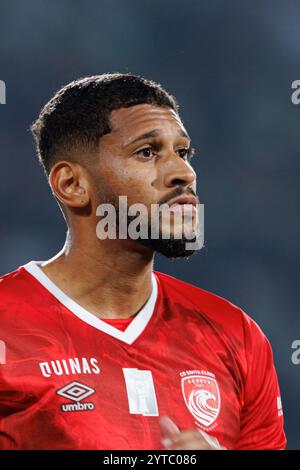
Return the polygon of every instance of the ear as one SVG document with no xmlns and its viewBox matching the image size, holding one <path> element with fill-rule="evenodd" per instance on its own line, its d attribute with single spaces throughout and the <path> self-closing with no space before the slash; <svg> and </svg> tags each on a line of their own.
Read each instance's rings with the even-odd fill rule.
<svg viewBox="0 0 300 470">
<path fill-rule="evenodd" d="M 49 176 L 49 182 L 54 194 L 64 206 L 76 208 L 82 208 L 87 206 L 90 202 L 89 185 L 88 177 L 85 169 L 80 164 L 68 161 L 58 161 L 53 167 Z"/>
</svg>

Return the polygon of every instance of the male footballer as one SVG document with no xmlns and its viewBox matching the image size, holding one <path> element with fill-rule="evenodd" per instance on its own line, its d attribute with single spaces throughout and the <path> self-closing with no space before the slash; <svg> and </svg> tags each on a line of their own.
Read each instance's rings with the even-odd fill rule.
<svg viewBox="0 0 300 470">
<path fill-rule="evenodd" d="M 65 245 L 57 255 L 48 261 L 32 261 L 0 279 L 0 448 L 8 450 L 33 449 L 103 450 L 126 449 L 236 450 L 245 449 L 284 449 L 286 445 L 279 387 L 270 344 L 257 324 L 237 306 L 216 295 L 153 269 L 154 254 L 158 252 L 169 258 L 190 257 L 196 250 L 193 245 L 200 237 L 196 176 L 190 161 L 193 151 L 188 133 L 181 120 L 176 100 L 157 83 L 131 74 L 111 73 L 79 79 L 61 88 L 44 107 L 32 127 L 39 160 L 43 166 L 53 194 L 61 209 L 68 227 Z M 153 207 L 165 208 L 154 221 Z M 139 225 L 134 217 L 136 206 L 140 209 Z M 125 219 L 121 202 L 126 201 Z M 144 226 L 143 233 L 137 231 L 137 225 Z"/>
</svg>

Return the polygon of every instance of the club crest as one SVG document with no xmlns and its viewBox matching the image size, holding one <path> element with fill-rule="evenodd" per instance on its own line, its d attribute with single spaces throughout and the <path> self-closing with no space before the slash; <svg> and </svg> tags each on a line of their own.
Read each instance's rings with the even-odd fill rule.
<svg viewBox="0 0 300 470">
<path fill-rule="evenodd" d="M 181 378 L 182 391 L 185 402 L 190 412 L 194 417 L 202 426 L 207 427 L 211 426 L 218 417 L 220 409 L 220 395 L 217 382 L 214 378 L 202 375 L 192 375 Z"/>
</svg>

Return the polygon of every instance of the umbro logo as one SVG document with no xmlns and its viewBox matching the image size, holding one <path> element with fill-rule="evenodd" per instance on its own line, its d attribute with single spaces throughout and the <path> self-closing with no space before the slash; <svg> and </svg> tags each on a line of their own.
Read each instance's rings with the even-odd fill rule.
<svg viewBox="0 0 300 470">
<path fill-rule="evenodd" d="M 68 399 L 78 402 L 79 401 L 81 401 L 94 393 L 96 391 L 89 387 L 78 382 L 75 381 L 71 383 L 62 388 L 57 391 L 57 394 Z"/>
<path fill-rule="evenodd" d="M 77 381 L 73 381 L 62 388 L 56 391 L 57 395 L 58 395 L 74 402 L 75 403 L 65 403 L 61 404 L 61 410 L 65 412 L 76 411 L 81 411 L 94 410 L 95 406 L 93 402 L 88 402 L 80 403 L 85 399 L 95 393 L 95 390 Z"/>
</svg>

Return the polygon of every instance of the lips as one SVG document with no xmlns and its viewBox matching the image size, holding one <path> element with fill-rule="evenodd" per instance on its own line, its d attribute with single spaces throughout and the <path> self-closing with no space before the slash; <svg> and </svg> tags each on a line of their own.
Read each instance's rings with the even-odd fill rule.
<svg viewBox="0 0 300 470">
<path fill-rule="evenodd" d="M 169 207 L 172 208 L 176 206 L 191 206 L 196 207 L 197 203 L 197 200 L 195 196 L 189 195 L 191 196 L 185 195 L 183 195 L 176 198 L 175 198 L 168 203 Z"/>
<path fill-rule="evenodd" d="M 196 212 L 196 209 L 194 205 L 192 204 L 183 204 L 175 203 L 170 206 L 169 209 L 170 212 L 181 212 L 183 213 L 194 212 L 192 213 Z"/>
</svg>

